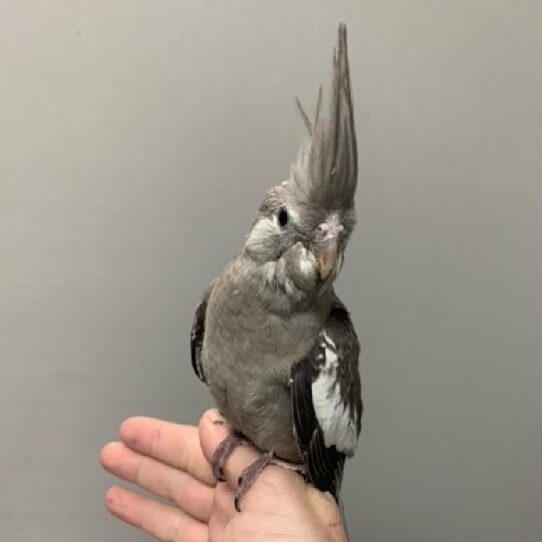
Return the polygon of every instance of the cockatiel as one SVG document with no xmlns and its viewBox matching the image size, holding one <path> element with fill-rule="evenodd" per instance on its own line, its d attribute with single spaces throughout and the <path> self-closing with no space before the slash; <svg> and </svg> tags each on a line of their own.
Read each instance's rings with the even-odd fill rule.
<svg viewBox="0 0 542 542">
<path fill-rule="evenodd" d="M 269 463 L 293 463 L 316 488 L 332 493 L 338 501 L 345 458 L 354 454 L 361 427 L 362 405 L 358 366 L 359 344 L 347 309 L 334 292 L 333 284 L 343 264 L 345 247 L 355 224 L 354 197 L 358 174 L 356 141 L 350 84 L 345 25 L 341 24 L 338 31 L 338 45 L 334 53 L 332 81 L 328 116 L 320 115 L 321 88 L 315 118 L 312 123 L 298 103 L 309 132 L 309 138 L 302 146 L 292 167 L 290 178 L 267 191 L 243 248 L 207 288 L 196 310 L 191 339 L 192 365 L 198 377 L 208 385 L 218 407 L 236 432 L 220 445 L 213 459 L 214 476 L 223 480 L 222 467 L 234 447 L 246 438 L 266 453 L 243 473 L 236 496 L 236 507 L 258 474 Z"/>
</svg>

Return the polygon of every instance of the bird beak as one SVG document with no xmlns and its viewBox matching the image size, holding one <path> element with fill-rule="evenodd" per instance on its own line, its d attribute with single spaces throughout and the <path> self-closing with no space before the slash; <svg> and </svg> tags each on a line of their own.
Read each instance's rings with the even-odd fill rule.
<svg viewBox="0 0 542 542">
<path fill-rule="evenodd" d="M 337 238 L 335 237 L 317 244 L 315 248 L 315 254 L 319 267 L 320 277 L 323 281 L 329 276 L 335 265 L 337 256 Z"/>
<path fill-rule="evenodd" d="M 338 238 L 339 233 L 343 229 L 342 226 L 331 226 L 326 223 L 318 225 L 316 232 L 317 237 L 314 242 L 314 253 L 319 266 L 319 271 L 321 280 L 324 280 L 328 278 L 335 266 L 337 258 Z"/>
</svg>

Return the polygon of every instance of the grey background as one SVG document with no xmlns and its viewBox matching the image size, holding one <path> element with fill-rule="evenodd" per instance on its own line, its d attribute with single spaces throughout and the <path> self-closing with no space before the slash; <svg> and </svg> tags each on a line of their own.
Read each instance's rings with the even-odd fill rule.
<svg viewBox="0 0 542 542">
<path fill-rule="evenodd" d="M 304 129 L 292 101 L 296 93 L 312 108 L 320 81 L 327 80 L 338 20 L 347 21 L 361 165 L 358 201 L 359 222 L 337 290 L 349 304 L 363 345 L 362 370 L 366 410 L 364 430 L 356 458 L 347 467 L 344 496 L 353 541 L 538 541 L 542 539 L 542 246 L 540 240 L 542 224 L 542 3 L 533 1 L 191 2 L 0 2 L 0 538 L 5 541 L 145 541 L 144 536 L 108 517 L 101 499 L 112 478 L 99 470 L 98 453 L 125 417 L 140 413 L 193 423 L 211 401 L 191 371 L 188 352 L 192 312 L 201 291 L 242 242 L 264 189 L 287 176 Z"/>
</svg>

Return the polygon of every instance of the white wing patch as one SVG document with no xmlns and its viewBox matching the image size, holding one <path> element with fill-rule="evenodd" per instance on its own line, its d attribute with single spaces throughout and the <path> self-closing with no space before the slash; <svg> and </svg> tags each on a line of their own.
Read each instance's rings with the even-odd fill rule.
<svg viewBox="0 0 542 542">
<path fill-rule="evenodd" d="M 325 350 L 325 363 L 320 373 L 312 385 L 313 404 L 316 416 L 323 433 L 325 445 L 329 447 L 335 445 L 338 451 L 350 455 L 354 452 L 357 441 L 357 412 L 351 412 L 350 406 L 342 400 L 337 374 L 339 365 L 336 344 L 324 331 L 320 346 Z"/>
</svg>

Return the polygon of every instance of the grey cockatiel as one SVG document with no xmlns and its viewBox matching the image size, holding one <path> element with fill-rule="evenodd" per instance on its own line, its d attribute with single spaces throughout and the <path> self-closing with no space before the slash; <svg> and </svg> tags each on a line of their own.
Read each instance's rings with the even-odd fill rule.
<svg viewBox="0 0 542 542">
<path fill-rule="evenodd" d="M 236 503 L 265 465 L 277 458 L 301 465 L 306 478 L 321 490 L 330 492 L 338 499 L 345 457 L 354 454 L 361 425 L 362 407 L 358 366 L 359 344 L 347 310 L 334 292 L 333 283 L 343 263 L 344 250 L 355 223 L 354 197 L 357 180 L 357 152 L 349 75 L 345 26 L 340 24 L 334 62 L 328 115 L 320 115 L 321 91 L 314 122 L 300 109 L 309 130 L 309 138 L 301 148 L 292 167 L 290 179 L 270 189 L 264 198 L 243 248 L 209 286 L 196 310 L 192 334 L 192 364 L 199 378 L 209 386 L 217 405 L 238 434 L 223 442 L 214 458 L 215 475 L 220 478 L 223 462 L 242 436 L 267 453 L 244 474 Z"/>
</svg>

